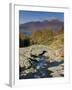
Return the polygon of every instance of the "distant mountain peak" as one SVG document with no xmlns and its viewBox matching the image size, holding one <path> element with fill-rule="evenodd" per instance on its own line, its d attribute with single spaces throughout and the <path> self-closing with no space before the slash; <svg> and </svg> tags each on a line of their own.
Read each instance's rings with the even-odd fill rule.
<svg viewBox="0 0 72 90">
<path fill-rule="evenodd" d="M 54 19 L 49 21 L 47 20 L 41 21 L 37 21 L 29 22 L 22 24 L 19 25 L 20 32 L 31 32 L 36 30 L 40 30 L 48 28 L 50 28 L 55 31 L 59 30 L 64 24 L 64 22 L 57 19 Z"/>
</svg>

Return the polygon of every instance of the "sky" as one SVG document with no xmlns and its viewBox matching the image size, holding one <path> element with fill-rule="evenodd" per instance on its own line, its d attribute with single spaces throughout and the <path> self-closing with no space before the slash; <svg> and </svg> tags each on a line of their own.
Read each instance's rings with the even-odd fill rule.
<svg viewBox="0 0 72 90">
<path fill-rule="evenodd" d="M 64 21 L 64 13 L 60 12 L 49 12 L 35 11 L 28 11 L 20 10 L 19 13 L 19 24 L 23 24 L 29 22 L 42 21 L 47 20 L 51 21 L 49 20 L 57 19 L 61 21 Z"/>
</svg>

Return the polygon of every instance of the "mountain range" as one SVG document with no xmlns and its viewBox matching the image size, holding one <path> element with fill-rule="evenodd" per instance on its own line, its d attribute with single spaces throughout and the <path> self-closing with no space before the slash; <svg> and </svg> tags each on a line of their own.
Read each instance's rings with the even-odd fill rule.
<svg viewBox="0 0 72 90">
<path fill-rule="evenodd" d="M 56 19 L 54 20 L 49 21 L 47 20 L 41 21 L 37 21 L 29 22 L 22 24 L 19 25 L 19 32 L 22 33 L 27 33 L 25 34 L 29 33 L 29 34 L 33 31 L 43 30 L 44 29 L 48 29 L 48 28 L 56 32 L 60 30 L 64 25 L 64 22 Z"/>
</svg>

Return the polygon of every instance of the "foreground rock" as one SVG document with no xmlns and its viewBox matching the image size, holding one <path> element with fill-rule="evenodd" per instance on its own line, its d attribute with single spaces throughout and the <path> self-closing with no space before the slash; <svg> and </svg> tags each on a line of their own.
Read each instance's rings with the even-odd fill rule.
<svg viewBox="0 0 72 90">
<path fill-rule="evenodd" d="M 34 78 L 33 77 L 33 76 L 37 77 L 41 77 L 39 76 L 44 77 L 52 77 L 50 76 L 55 77 L 59 77 L 64 76 L 64 70 L 63 55 L 63 50 L 64 49 L 60 48 L 56 50 L 54 50 L 50 48 L 47 47 L 49 46 L 39 45 L 32 45 L 32 46 L 24 48 L 20 48 L 19 53 L 20 58 L 19 62 L 19 66 L 22 67 L 26 68 L 22 71 L 21 70 L 20 76 L 24 77 L 23 78 L 27 77 L 25 78 L 30 77 Z M 29 58 L 30 58 L 34 59 L 31 57 L 31 54 L 36 56 L 40 55 L 43 51 L 47 51 L 46 52 L 43 56 L 45 57 L 45 60 L 47 63 L 46 67 L 43 69 L 40 68 L 40 70 L 36 70 L 38 69 L 32 67 L 30 61 L 29 63 Z M 47 73 L 50 72 L 49 74 Z M 37 57 L 36 59 L 38 59 Z M 41 74 L 42 72 L 42 76 Z M 29 67 L 31 68 L 28 68 Z"/>
<path fill-rule="evenodd" d="M 61 64 L 58 66 L 48 68 L 48 70 L 52 71 L 51 75 L 53 76 L 51 77 L 61 77 L 62 76 L 63 78 L 64 74 L 64 64 L 65 63 Z"/>
</svg>

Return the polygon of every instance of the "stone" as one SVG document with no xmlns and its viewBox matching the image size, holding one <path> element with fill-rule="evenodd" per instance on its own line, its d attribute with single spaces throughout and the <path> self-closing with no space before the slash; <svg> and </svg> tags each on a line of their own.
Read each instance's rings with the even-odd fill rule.
<svg viewBox="0 0 72 90">
<path fill-rule="evenodd" d="M 63 53 L 62 49 L 60 49 L 56 50 L 48 47 L 49 46 L 39 45 L 33 45 L 28 47 L 22 48 L 20 48 L 19 51 L 19 63 L 20 67 L 24 67 L 27 68 L 31 66 L 31 63 L 29 62 L 29 58 L 33 58 L 29 55 L 33 54 L 31 55 L 36 55 L 37 56 L 43 52 L 44 51 L 46 51 L 46 53 L 44 54 L 46 62 L 47 62 L 51 63 L 56 61 L 57 62 L 59 63 L 62 59 L 63 57 Z M 54 66 L 51 66 L 47 69 L 53 72 L 51 74 L 52 76 L 53 77 L 59 77 L 64 75 L 64 64 L 65 63 L 61 64 L 57 66 L 58 65 Z M 37 70 L 35 68 L 31 67 L 31 68 L 25 70 L 21 72 L 21 75 L 25 75 L 24 76 L 28 74 L 29 73 L 35 73 Z M 39 66 L 38 65 L 37 69 L 41 68 Z M 36 59 L 39 61 L 39 60 L 38 56 Z M 35 77 L 37 77 L 36 75 Z M 38 77 L 40 77 L 39 75 Z"/>
</svg>

